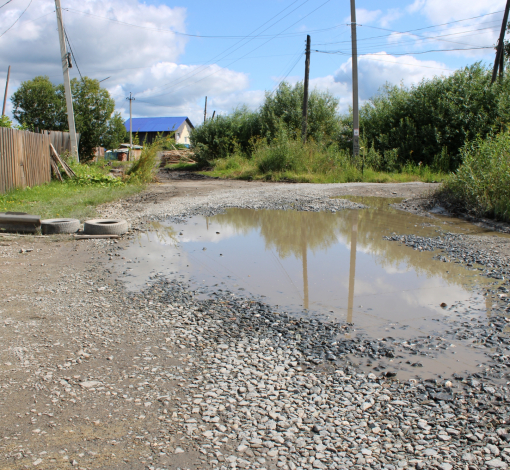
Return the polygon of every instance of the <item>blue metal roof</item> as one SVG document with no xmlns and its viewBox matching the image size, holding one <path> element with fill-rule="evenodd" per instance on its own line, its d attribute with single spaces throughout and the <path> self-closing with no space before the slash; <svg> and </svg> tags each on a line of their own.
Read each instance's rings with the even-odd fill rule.
<svg viewBox="0 0 510 470">
<path fill-rule="evenodd" d="M 141 118 L 132 118 L 132 132 L 164 132 L 177 130 L 182 124 L 182 123 L 189 118 L 185 117 L 163 117 Z M 129 118 L 124 124 L 128 132 L 129 130 Z"/>
</svg>

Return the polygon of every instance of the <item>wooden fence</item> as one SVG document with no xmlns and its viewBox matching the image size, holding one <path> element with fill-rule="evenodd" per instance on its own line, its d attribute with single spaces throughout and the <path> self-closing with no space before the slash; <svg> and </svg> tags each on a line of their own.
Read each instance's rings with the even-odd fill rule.
<svg viewBox="0 0 510 470">
<path fill-rule="evenodd" d="M 0 193 L 4 193 L 14 188 L 32 187 L 51 181 L 50 156 L 50 149 L 51 139 L 50 135 L 45 134 L 41 134 L 7 128 L 0 128 Z"/>
<path fill-rule="evenodd" d="M 71 152 L 71 144 L 70 135 L 68 132 L 54 131 L 41 131 L 42 135 L 43 134 L 49 135 L 51 143 L 52 143 L 56 150 L 59 155 L 62 155 L 67 152 Z M 80 134 L 78 132 L 77 137 L 78 143 L 80 138 Z"/>
</svg>

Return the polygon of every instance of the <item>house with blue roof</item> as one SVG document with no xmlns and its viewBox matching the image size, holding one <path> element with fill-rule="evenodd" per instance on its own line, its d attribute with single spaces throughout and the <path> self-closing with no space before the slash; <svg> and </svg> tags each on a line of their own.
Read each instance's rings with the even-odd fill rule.
<svg viewBox="0 0 510 470">
<path fill-rule="evenodd" d="M 190 141 L 190 135 L 191 131 L 194 127 L 188 117 L 152 117 L 148 118 L 132 118 L 132 130 L 133 134 L 138 133 L 140 143 L 152 143 L 158 135 L 166 136 L 174 134 L 176 143 L 185 145 L 189 145 Z M 128 133 L 130 128 L 130 118 L 124 124 Z"/>
</svg>

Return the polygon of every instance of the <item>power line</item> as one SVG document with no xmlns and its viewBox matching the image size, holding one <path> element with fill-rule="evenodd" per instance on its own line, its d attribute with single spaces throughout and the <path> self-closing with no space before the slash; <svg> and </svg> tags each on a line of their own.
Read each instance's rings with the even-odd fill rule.
<svg viewBox="0 0 510 470">
<path fill-rule="evenodd" d="M 358 25 L 358 26 L 381 30 L 388 31 L 392 33 L 402 34 L 412 33 L 416 31 L 419 31 L 427 29 L 435 28 L 461 22 L 497 14 L 503 11 L 497 11 L 486 14 L 477 16 L 454 21 L 440 24 L 433 25 L 426 27 L 408 30 L 402 32 L 389 29 L 366 25 Z M 382 35 L 359 39 L 358 41 L 364 41 L 392 36 L 392 34 Z M 321 43 L 317 45 L 320 45 L 346 43 L 351 41 L 337 41 L 339 42 Z M 430 36 L 423 36 L 424 38 L 428 38 Z M 444 37 L 443 35 L 439 37 Z"/>
<path fill-rule="evenodd" d="M 449 71 L 451 72 L 455 72 L 453 71 L 455 70 L 438 67 L 419 65 L 415 64 L 411 64 L 393 61 L 384 60 L 380 59 L 376 59 L 365 56 L 367 55 L 362 55 L 361 57 L 366 60 L 371 60 L 375 61 L 392 63 L 400 65 L 407 65 L 415 67 L 426 68 L 441 70 Z M 351 56 L 351 53 L 337 52 L 337 54 L 348 56 Z M 373 55 L 381 55 L 379 54 L 370 54 Z M 312 51 L 315 52 L 321 52 L 319 51 Z"/>
<path fill-rule="evenodd" d="M 245 39 L 250 38 L 253 36 L 229 35 L 198 35 L 180 32 L 168 29 L 149 27 L 125 22 L 111 18 L 98 15 L 83 11 L 68 7 L 63 9 L 69 12 L 82 14 L 88 16 L 106 20 L 112 22 L 125 26 L 133 27 L 153 31 L 171 33 L 181 36 L 197 38 L 212 39 Z M 342 25 L 338 25 L 332 27 L 319 29 L 315 30 L 305 31 L 307 33 L 312 33 L 322 32 L 337 28 Z M 303 34 L 303 32 L 297 33 L 290 33 L 285 36 L 297 36 Z M 270 35 L 263 36 L 257 35 L 252 37 L 254 38 L 261 37 L 259 38 L 269 37 Z M 285 8 L 283 11 L 289 8 L 292 4 Z"/>
<path fill-rule="evenodd" d="M 0 8 L 1 8 L 12 2 L 12 0 L 8 0 L 7 2 L 0 6 Z"/>
<path fill-rule="evenodd" d="M 440 52 L 463 51 L 471 50 L 490 49 L 494 49 L 494 46 L 481 46 L 479 47 L 467 48 L 445 49 L 441 49 L 431 50 L 419 52 L 395 53 L 390 54 L 393 56 L 418 55 L 435 52 Z M 314 52 L 320 53 L 350 55 L 343 51 L 328 51 L 314 50 Z M 362 53 L 362 55 L 376 55 L 380 53 Z"/>
<path fill-rule="evenodd" d="M 327 0 L 324 2 L 309 13 L 292 24 L 276 35 L 272 38 L 268 39 L 267 41 L 248 52 L 245 56 L 253 52 L 266 44 L 300 22 L 318 10 L 331 1 L 332 0 Z M 174 92 L 195 84 L 217 73 L 216 71 L 194 82 L 185 85 L 173 90 L 171 92 L 158 95 L 154 95 L 146 98 L 153 98 L 170 94 L 174 93 Z M 239 60 L 241 60 L 244 56 L 231 62 L 224 67 L 228 67 Z"/>
<path fill-rule="evenodd" d="M 253 37 L 249 36 L 264 26 L 300 0 L 297 0 L 287 7 L 275 15 L 273 17 L 251 32 L 250 35 L 244 38 L 211 59 L 200 69 L 198 69 L 195 73 L 187 74 L 176 81 L 174 80 L 159 87 L 163 90 L 171 86 L 177 85 L 189 79 L 210 68 L 215 60 L 218 59 L 218 62 L 226 58 L 230 55 L 256 38 L 276 24 L 281 21 L 302 6 L 310 0 L 306 0 L 288 13 L 263 30 L 257 35 Z M 237 45 L 245 41 L 246 42 L 233 50 L 232 49 Z M 246 39 L 250 39 L 247 42 Z M 231 50 L 231 52 L 227 52 Z"/>
<path fill-rule="evenodd" d="M 30 0 L 30 1 L 26 8 L 25 9 L 16 20 L 7 30 L 3 32 L 0 36 L 1 37 L 7 33 L 20 19 L 24 14 L 30 6 L 33 0 Z"/>
<path fill-rule="evenodd" d="M 75 56 L 69 39 L 66 28 L 64 28 L 64 33 L 66 41 L 68 45 L 75 64 L 80 76 L 80 77 L 83 82 L 83 77 L 80 70 Z"/>
</svg>

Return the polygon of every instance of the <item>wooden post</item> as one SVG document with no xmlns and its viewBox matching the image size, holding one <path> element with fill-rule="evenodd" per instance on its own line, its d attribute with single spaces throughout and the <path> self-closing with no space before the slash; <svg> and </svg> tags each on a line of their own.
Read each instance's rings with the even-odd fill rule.
<svg viewBox="0 0 510 470">
<path fill-rule="evenodd" d="M 351 23 L 352 69 L 353 110 L 353 157 L 357 157 L 359 154 L 359 113 L 358 90 L 358 65 L 357 54 L 356 17 L 355 0 L 350 0 L 351 10 Z"/>
<path fill-rule="evenodd" d="M 70 61 L 70 57 L 67 52 L 64 37 L 64 28 L 60 0 L 55 0 L 59 37 L 60 43 L 61 61 L 63 72 L 65 93 L 69 130 L 71 141 L 71 154 L 79 162 L 78 146 L 74 116 L 72 95 L 70 83 L 69 70 L 71 65 Z"/>
<path fill-rule="evenodd" d="M 505 9 L 499 38 L 493 70 L 491 84 L 495 82 L 497 76 L 498 70 L 501 66 L 500 73 L 501 77 L 503 73 L 503 69 L 502 65 L 504 58 L 504 41 L 505 33 L 507 26 L 508 19 L 510 6 L 510 0 L 507 0 Z"/>
<path fill-rule="evenodd" d="M 213 114 L 211 120 L 214 120 L 215 115 L 215 111 L 214 109 Z"/>
<path fill-rule="evenodd" d="M 5 114 L 6 103 L 8 90 L 8 85 L 9 83 L 11 66 L 9 64 L 8 70 L 6 84 L 4 96 L 3 105 L 2 116 L 6 115 Z"/>
<path fill-rule="evenodd" d="M 207 95 L 205 98 L 204 118 L 204 124 L 205 124 L 207 116 Z"/>
<path fill-rule="evenodd" d="M 132 101 L 136 100 L 135 99 L 132 95 L 131 91 L 130 94 L 131 95 L 125 99 L 128 100 L 129 100 L 130 112 L 130 132 L 129 130 L 130 138 L 130 148 L 128 154 L 128 161 L 131 160 L 132 146 L 133 146 L 132 139 Z"/>
<path fill-rule="evenodd" d="M 307 137 L 307 129 L 308 107 L 309 83 L 310 57 L 310 53 L 311 39 L 310 35 L 307 35 L 306 50 L 305 68 L 304 89 L 303 105 L 302 114 L 302 139 L 303 143 L 306 143 Z"/>
</svg>

